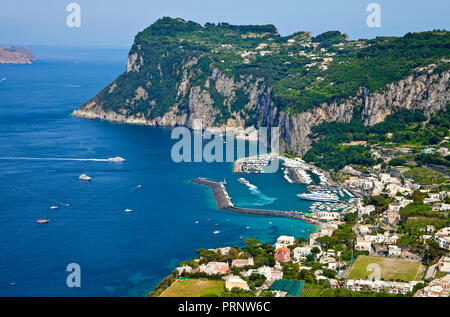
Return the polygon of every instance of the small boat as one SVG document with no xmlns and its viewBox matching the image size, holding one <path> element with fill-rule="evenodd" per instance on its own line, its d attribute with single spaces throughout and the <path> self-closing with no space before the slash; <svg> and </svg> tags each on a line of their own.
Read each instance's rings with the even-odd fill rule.
<svg viewBox="0 0 450 317">
<path fill-rule="evenodd" d="M 124 158 L 120 157 L 113 157 L 106 159 L 111 162 L 122 162 L 126 161 Z"/>
<path fill-rule="evenodd" d="M 236 180 L 242 184 L 247 185 L 247 186 L 250 185 L 249 181 L 248 181 L 244 178 L 238 178 L 240 179 Z"/>
<path fill-rule="evenodd" d="M 12 282 L 8 285 L 12 286 L 16 286 L 16 283 L 14 282 Z"/>
<path fill-rule="evenodd" d="M 250 229 L 249 225 L 248 227 L 247 225 L 246 229 Z"/>
<path fill-rule="evenodd" d="M 45 224 L 49 222 L 51 220 L 43 219 L 39 219 L 38 218 L 37 223 L 41 224 Z"/>
<path fill-rule="evenodd" d="M 241 236 L 240 235 L 239 240 L 242 240 L 244 238 Z"/>
<path fill-rule="evenodd" d="M 134 211 L 131 209 L 125 209 L 124 211 L 128 213 Z"/>
<path fill-rule="evenodd" d="M 213 234 L 219 234 L 221 232 L 217 230 L 218 231 L 214 231 Z"/>
<path fill-rule="evenodd" d="M 215 226 L 216 226 L 220 225 L 216 223 Z"/>
<path fill-rule="evenodd" d="M 200 221 L 195 221 L 195 224 L 198 224 L 199 222 Z"/>
<path fill-rule="evenodd" d="M 53 210 L 55 209 L 59 209 L 57 208 L 59 207 L 54 205 L 49 208 Z"/>
<path fill-rule="evenodd" d="M 92 179 L 92 178 L 85 174 L 81 174 L 79 177 L 79 180 L 87 181 L 91 181 Z"/>
<path fill-rule="evenodd" d="M 268 222 L 268 224 L 272 224 L 272 222 Z"/>
</svg>

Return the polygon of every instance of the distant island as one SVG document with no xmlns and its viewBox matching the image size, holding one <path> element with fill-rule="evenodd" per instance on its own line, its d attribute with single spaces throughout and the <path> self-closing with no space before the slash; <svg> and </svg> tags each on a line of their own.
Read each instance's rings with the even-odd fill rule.
<svg viewBox="0 0 450 317">
<path fill-rule="evenodd" d="M 0 48 L 0 64 L 31 64 L 35 59 L 35 58 L 31 52 L 27 49 L 23 47 L 18 47 L 6 46 L 2 48 Z"/>
</svg>

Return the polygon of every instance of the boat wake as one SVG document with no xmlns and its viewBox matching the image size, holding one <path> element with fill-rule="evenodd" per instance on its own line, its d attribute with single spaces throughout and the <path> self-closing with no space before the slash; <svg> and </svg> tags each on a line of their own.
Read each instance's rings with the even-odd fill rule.
<svg viewBox="0 0 450 317">
<path fill-rule="evenodd" d="M 142 188 L 142 185 L 138 185 L 129 190 L 127 194 L 129 194 L 135 191 L 140 188 Z"/>
<path fill-rule="evenodd" d="M 48 84 L 48 86 L 64 87 L 73 88 L 81 88 L 82 86 L 83 85 L 75 84 Z"/>
<path fill-rule="evenodd" d="M 274 202 L 278 198 L 269 196 L 260 191 L 258 187 L 252 184 L 249 183 L 246 185 L 249 189 L 251 194 L 258 197 L 258 201 L 254 202 L 247 203 L 247 205 L 252 206 L 263 206 L 268 205 Z"/>
<path fill-rule="evenodd" d="M 107 159 L 91 158 L 84 158 L 86 159 L 80 158 L 48 158 L 28 157 L 0 157 L 0 160 L 33 160 L 52 161 L 91 161 L 102 162 L 106 162 L 111 161 Z"/>
</svg>

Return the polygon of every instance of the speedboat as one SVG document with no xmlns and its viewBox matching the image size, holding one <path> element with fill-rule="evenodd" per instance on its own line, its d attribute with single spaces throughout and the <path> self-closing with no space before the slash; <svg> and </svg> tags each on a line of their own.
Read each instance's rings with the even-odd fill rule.
<svg viewBox="0 0 450 317">
<path fill-rule="evenodd" d="M 244 178 L 239 178 L 238 181 L 239 182 L 242 184 L 247 185 L 247 186 L 250 185 L 249 181 L 248 181 Z"/>
<path fill-rule="evenodd" d="M 49 222 L 51 220 L 43 219 L 39 219 L 38 218 L 37 223 L 41 224 L 45 224 Z"/>
<path fill-rule="evenodd" d="M 79 180 L 87 181 L 91 181 L 92 179 L 92 178 L 85 174 L 81 174 L 79 177 Z"/>
<path fill-rule="evenodd" d="M 53 210 L 55 209 L 59 209 L 57 208 L 59 207 L 54 205 L 49 208 Z"/>
<path fill-rule="evenodd" d="M 126 161 L 124 158 L 120 157 L 111 157 L 113 158 L 109 158 L 106 160 L 113 162 L 122 162 Z"/>
<path fill-rule="evenodd" d="M 134 211 L 131 209 L 125 209 L 124 211 L 128 213 Z"/>
</svg>

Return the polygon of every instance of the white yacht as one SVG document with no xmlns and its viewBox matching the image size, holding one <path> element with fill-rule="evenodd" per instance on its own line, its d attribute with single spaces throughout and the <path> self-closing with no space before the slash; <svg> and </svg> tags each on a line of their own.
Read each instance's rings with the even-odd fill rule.
<svg viewBox="0 0 450 317">
<path fill-rule="evenodd" d="M 298 194 L 297 197 L 304 200 L 318 201 L 327 202 L 335 202 L 339 201 L 339 197 L 338 196 L 334 194 L 318 193 L 305 193 L 301 194 Z"/>
<path fill-rule="evenodd" d="M 81 174 L 79 177 L 79 180 L 87 181 L 91 181 L 92 179 L 92 178 L 85 174 Z"/>
</svg>

